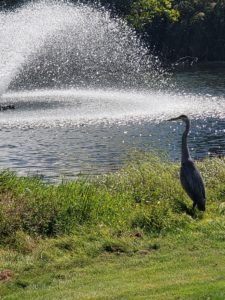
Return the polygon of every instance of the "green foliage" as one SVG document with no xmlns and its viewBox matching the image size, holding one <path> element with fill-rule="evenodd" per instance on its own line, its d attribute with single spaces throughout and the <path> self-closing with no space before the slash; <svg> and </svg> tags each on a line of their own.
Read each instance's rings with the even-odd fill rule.
<svg viewBox="0 0 225 300">
<path fill-rule="evenodd" d="M 0 294 L 3 299 L 63 299 L 109 299 L 167 299 L 224 299 L 224 270 L 225 264 L 224 241 L 224 232 L 225 226 L 224 219 L 215 214 L 204 219 L 192 222 L 190 226 L 168 234 L 154 237 L 140 231 L 114 231 L 106 227 L 81 228 L 71 235 L 54 238 L 50 238 L 38 241 L 32 252 L 25 253 L 0 247 L 0 270 L 9 270 L 13 273 L 10 280 L 0 283 Z"/>
<path fill-rule="evenodd" d="M 74 182 L 65 182 L 56 186 L 45 183 L 35 178 L 16 177 L 14 173 L 2 172 L 0 176 L 0 243 L 5 243 L 18 245 L 18 238 L 20 237 L 21 250 L 32 247 L 25 235 L 30 235 L 34 237 L 41 236 L 55 236 L 72 233 L 81 226 L 109 226 L 118 230 L 131 230 L 142 227 L 147 233 L 156 233 L 172 231 L 186 226 L 194 220 L 188 216 L 192 203 L 181 187 L 179 179 L 179 168 L 177 164 L 170 163 L 151 154 L 136 154 L 131 162 L 118 173 L 99 177 L 89 182 L 81 179 Z M 206 183 L 207 193 L 207 208 L 212 200 L 215 205 L 215 210 L 223 212 L 223 208 L 219 208 L 220 202 L 224 202 L 225 190 L 224 180 L 225 176 L 225 162 L 221 159 L 213 159 L 198 164 L 201 170 Z"/>
<path fill-rule="evenodd" d="M 224 298 L 224 279 L 225 181 L 225 159 L 209 159 L 197 163 L 206 184 L 207 204 L 205 213 L 199 212 L 190 215 L 191 201 L 181 188 L 179 177 L 179 165 L 153 155 L 136 153 L 133 160 L 117 173 L 99 177 L 89 181 L 80 179 L 73 182 L 64 182 L 56 186 L 45 183 L 35 178 L 17 177 L 14 173 L 4 172 L 0 173 L 0 277 L 8 270 L 11 277 L 0 283 L 0 293 L 3 299 L 47 299 L 74 299 L 106 299 L 110 294 L 112 299 L 139 299 L 152 297 L 154 299 L 173 299 L 178 297 L 185 299 Z"/>
<path fill-rule="evenodd" d="M 152 50 L 158 54 L 163 55 L 165 59 L 174 60 L 181 57 L 188 56 L 197 57 L 201 60 L 225 60 L 224 44 L 225 28 L 225 4 L 224 0 L 213 1 L 209 0 L 192 0 L 188 1 L 184 0 L 165 1 L 149 0 L 141 0 L 137 1 L 133 1 L 131 5 L 131 9 L 127 17 L 128 22 L 142 35 Z"/>
<path fill-rule="evenodd" d="M 135 28 L 139 28 L 139 29 L 143 28 L 143 26 L 147 24 L 157 20 L 162 21 L 167 20 L 171 22 L 175 22 L 178 21 L 179 17 L 179 11 L 173 8 L 173 4 L 171 0 L 137 0 L 139 1 L 134 1 L 132 4 L 131 10 L 131 14 L 129 15 L 128 20 Z"/>
</svg>

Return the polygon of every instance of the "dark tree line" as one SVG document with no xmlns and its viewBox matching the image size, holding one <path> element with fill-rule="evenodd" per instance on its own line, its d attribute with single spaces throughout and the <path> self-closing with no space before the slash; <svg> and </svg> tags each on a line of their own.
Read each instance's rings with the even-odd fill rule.
<svg viewBox="0 0 225 300">
<path fill-rule="evenodd" d="M 139 30 L 140 34 L 145 34 L 150 47 L 155 47 L 155 51 L 170 60 L 175 60 L 181 57 L 188 56 L 197 57 L 201 60 L 206 61 L 225 60 L 225 1 L 223 0 L 216 1 L 208 0 L 192 0 L 186 1 L 174 0 L 176 1 L 171 1 L 170 14 L 165 10 L 161 13 L 156 14 L 152 19 L 145 20 L 144 24 L 137 24 L 136 27 Z M 141 13 L 137 16 L 141 21 Z M 174 9 L 178 14 L 172 13 Z M 132 10 L 131 15 L 136 14 Z M 165 3 L 170 1 L 160 1 Z M 154 1 L 149 0 L 150 3 Z"/>
<path fill-rule="evenodd" d="M 118 15 L 126 20 L 135 29 L 151 50 L 166 60 L 173 61 L 185 56 L 196 57 L 200 60 L 205 61 L 225 60 L 225 0 L 99 0 L 98 3 L 104 6 L 111 11 L 112 15 Z M 30 1 L 28 0 L 0 0 L 0 9 L 4 10 L 13 9 Z M 92 3 L 97 1 L 92 0 L 84 0 L 79 2 Z M 77 0 L 70 0 L 70 2 L 78 2 Z"/>
<path fill-rule="evenodd" d="M 7 10 L 16 8 L 20 6 L 20 5 L 24 5 L 22 4 L 28 1 L 24 0 L 0 0 L 0 10 Z"/>
</svg>

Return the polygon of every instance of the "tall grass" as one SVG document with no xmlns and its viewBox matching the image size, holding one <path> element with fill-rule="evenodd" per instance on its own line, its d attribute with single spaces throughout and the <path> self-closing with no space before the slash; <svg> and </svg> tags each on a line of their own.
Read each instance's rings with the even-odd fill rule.
<svg viewBox="0 0 225 300">
<path fill-rule="evenodd" d="M 0 244 L 13 243 L 16 234 L 23 233 L 33 236 L 56 236 L 71 233 L 81 226 L 99 227 L 106 226 L 115 230 L 128 230 L 140 228 L 149 233 L 161 233 L 182 228 L 192 223 L 193 219 L 188 213 L 192 203 L 180 186 L 179 175 L 179 164 L 169 162 L 150 154 L 140 155 L 116 173 L 98 177 L 91 180 L 80 179 L 55 185 L 48 184 L 36 178 L 18 177 L 13 173 L 5 171 L 0 174 Z M 224 213 L 223 204 L 225 200 L 225 160 L 213 158 L 197 163 L 206 184 L 207 200 L 207 210 Z"/>
</svg>

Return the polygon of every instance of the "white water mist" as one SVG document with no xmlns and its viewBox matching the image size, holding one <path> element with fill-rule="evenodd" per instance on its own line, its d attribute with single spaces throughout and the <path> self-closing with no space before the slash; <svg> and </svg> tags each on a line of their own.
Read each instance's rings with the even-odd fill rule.
<svg viewBox="0 0 225 300">
<path fill-rule="evenodd" d="M 14 12 L 0 12 L 0 94 L 9 89 L 19 90 L 23 89 L 79 87 L 110 87 L 131 88 L 159 86 L 164 83 L 163 71 L 157 58 L 149 54 L 146 48 L 142 45 L 133 31 L 120 19 L 112 19 L 108 11 L 84 5 L 65 3 L 61 1 L 40 1 L 23 7 Z"/>
</svg>

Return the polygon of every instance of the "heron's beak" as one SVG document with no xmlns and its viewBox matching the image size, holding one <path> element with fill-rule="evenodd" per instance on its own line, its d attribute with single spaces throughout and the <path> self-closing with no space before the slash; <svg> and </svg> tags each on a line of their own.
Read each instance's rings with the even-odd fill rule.
<svg viewBox="0 0 225 300">
<path fill-rule="evenodd" d="M 166 120 L 169 121 L 175 121 L 181 119 L 178 117 L 174 118 L 173 118 Z"/>
</svg>

